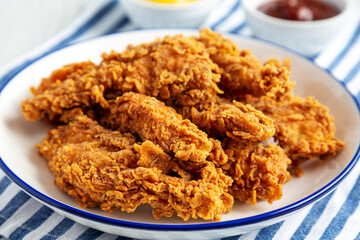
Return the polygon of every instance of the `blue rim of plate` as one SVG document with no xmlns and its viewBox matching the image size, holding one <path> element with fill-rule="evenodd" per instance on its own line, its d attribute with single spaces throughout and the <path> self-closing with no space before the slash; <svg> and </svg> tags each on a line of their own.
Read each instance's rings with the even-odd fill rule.
<svg viewBox="0 0 360 240">
<path fill-rule="evenodd" d="M 29 185 L 16 175 L 4 162 L 0 155 L 0 167 L 9 178 L 32 197 L 50 206 L 75 216 L 93 221 L 120 227 L 141 229 L 161 231 L 177 230 L 186 231 L 221 229 L 250 225 L 266 221 L 272 219 L 281 218 L 282 216 L 294 213 L 303 208 L 322 198 L 335 189 L 338 185 L 350 172 L 358 161 L 360 154 L 360 144 L 357 150 L 350 162 L 339 175 L 325 186 L 314 193 L 298 201 L 276 210 L 253 216 L 239 219 L 219 222 L 188 224 L 159 224 L 135 222 L 106 217 L 92 213 L 76 208 L 72 207 L 54 199 L 38 191 Z M 277 48 L 287 51 L 309 62 L 320 70 L 325 72 L 346 91 L 353 100 L 357 108 L 360 117 L 360 105 L 357 99 L 348 89 L 345 84 L 337 79 L 331 72 L 316 65 L 311 59 L 283 46 L 264 40 L 253 37 L 238 35 L 236 34 L 222 33 L 226 36 L 231 36 L 250 39 Z M 9 82 L 24 70 L 41 59 L 53 53 L 68 47 L 80 44 L 86 42 L 103 38 L 110 35 L 123 35 L 129 33 L 145 31 L 146 32 L 155 30 L 133 30 L 118 33 L 114 33 L 92 38 L 75 43 L 65 45 L 54 49 L 26 63 L 7 79 L 0 84 L 0 94 Z M 194 29 L 170 29 L 173 30 L 196 30 Z M 156 29 L 159 30 L 168 30 L 166 29 Z"/>
</svg>

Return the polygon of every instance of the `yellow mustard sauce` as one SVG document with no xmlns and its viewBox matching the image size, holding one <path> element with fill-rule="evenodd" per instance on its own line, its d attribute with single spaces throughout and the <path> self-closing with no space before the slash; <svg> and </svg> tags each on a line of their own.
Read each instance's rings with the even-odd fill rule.
<svg viewBox="0 0 360 240">
<path fill-rule="evenodd" d="M 197 1 L 198 0 L 146 0 L 146 1 L 159 3 L 170 4 L 185 3 Z"/>
</svg>

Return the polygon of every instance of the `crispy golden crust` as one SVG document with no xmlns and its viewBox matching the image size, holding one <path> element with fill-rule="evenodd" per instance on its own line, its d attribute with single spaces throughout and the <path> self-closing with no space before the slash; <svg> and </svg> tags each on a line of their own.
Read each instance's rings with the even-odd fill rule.
<svg viewBox="0 0 360 240">
<path fill-rule="evenodd" d="M 179 164 L 167 154 L 158 146 L 149 141 L 135 144 L 135 138 L 130 134 L 122 134 L 116 131 L 107 130 L 85 116 L 81 116 L 69 124 L 50 131 L 41 143 L 36 146 L 48 162 L 49 169 L 54 173 L 56 186 L 75 198 L 81 206 L 86 207 L 100 206 L 105 212 L 120 208 L 122 211 L 133 212 L 140 204 L 150 204 L 154 209 L 153 213 L 156 218 L 163 216 L 171 216 L 174 212 L 183 219 L 198 218 L 219 220 L 221 214 L 229 212 L 232 207 L 233 199 L 227 192 L 228 187 L 233 182 L 210 162 L 204 162 L 191 172 L 181 169 Z"/>
<path fill-rule="evenodd" d="M 221 92 L 216 83 L 220 82 L 220 77 L 217 65 L 213 63 L 206 51 L 203 44 L 191 37 L 185 37 L 178 35 L 173 37 L 167 36 L 161 40 L 156 41 L 135 46 L 128 46 L 126 50 L 121 53 L 111 52 L 109 55 L 103 54 L 104 62 L 111 64 L 114 62 L 119 62 L 126 64 L 126 68 L 122 74 L 127 83 L 134 83 L 134 87 L 130 91 L 142 93 L 146 95 L 153 96 L 165 102 L 170 105 L 178 105 L 183 106 L 188 105 L 192 105 L 205 100 Z"/>
<path fill-rule="evenodd" d="M 38 88 L 32 88 L 33 98 L 25 100 L 21 105 L 24 116 L 29 120 L 43 119 L 57 126 L 37 145 L 39 152 L 48 162 L 48 166 L 55 176 L 55 182 L 58 187 L 72 196 L 84 207 L 99 206 L 107 212 L 117 208 L 132 213 L 140 204 L 148 204 L 153 207 L 153 215 L 157 218 L 175 213 L 185 220 L 196 218 L 220 220 L 221 214 L 231 211 L 234 197 L 242 201 L 254 204 L 259 200 L 265 200 L 270 203 L 281 198 L 283 184 L 290 180 L 289 168 L 297 175 L 302 175 L 300 164 L 309 159 L 324 158 L 334 155 L 345 145 L 334 136 L 335 130 L 334 120 L 327 108 L 310 97 L 306 98 L 290 95 L 295 83 L 289 80 L 290 62 L 286 59 L 282 65 L 277 59 L 268 59 L 263 63 L 248 50 L 239 50 L 235 43 L 207 29 L 200 31 L 200 37 L 167 36 L 149 43 L 128 47 L 121 53 L 113 52 L 102 55 L 102 61 L 98 64 L 87 62 L 69 64 L 52 72 L 50 76 L 42 80 Z M 258 143 L 270 139 L 279 145 Z"/>
<path fill-rule="evenodd" d="M 234 101 L 232 102 L 222 98 L 216 97 L 211 101 L 196 105 L 193 107 L 186 107 L 178 108 L 178 111 L 183 117 L 188 119 L 195 124 L 202 130 L 206 132 L 209 136 L 217 138 L 227 136 L 236 140 L 241 140 L 245 139 L 253 141 L 263 141 L 268 139 L 275 134 L 275 130 L 272 119 L 266 116 L 261 112 L 249 105 L 246 105 L 240 102 Z"/>
<path fill-rule="evenodd" d="M 105 89 L 103 85 L 100 85 L 94 74 L 96 68 L 94 64 L 90 62 L 84 62 L 67 65 L 60 69 L 56 70 L 47 78 L 42 79 L 40 86 L 37 89 L 33 88 L 31 90 L 35 97 L 26 100 L 22 102 L 21 106 L 23 114 L 27 120 L 45 119 L 51 122 L 56 122 L 61 114 L 66 110 L 76 107 L 93 107 L 97 105 L 107 106 L 107 103 L 103 96 Z"/>
<path fill-rule="evenodd" d="M 209 138 L 209 139 L 212 143 L 212 149 L 207 159 L 207 160 L 212 162 L 213 163 L 218 166 L 220 166 L 224 164 L 228 161 L 228 157 L 224 150 L 223 150 L 221 141 L 217 140 L 218 139 Z"/>
<path fill-rule="evenodd" d="M 115 98 L 126 92 L 132 91 L 156 97 L 168 103 L 182 106 L 195 104 L 205 100 L 221 92 L 217 85 L 220 80 L 217 66 L 212 61 L 204 50 L 203 44 L 191 38 L 179 35 L 172 37 L 168 36 L 161 40 L 157 40 L 148 44 L 142 44 L 135 47 L 130 45 L 122 53 L 112 52 L 108 54 L 103 54 L 103 60 L 99 65 L 89 62 L 71 64 L 54 71 L 48 78 L 44 78 L 38 89 L 31 89 L 35 97 L 22 102 L 23 115 L 29 120 L 44 119 L 51 121 L 56 121 L 58 117 L 65 110 L 77 107 L 89 107 L 97 106 L 106 107 L 108 99 Z"/>
<path fill-rule="evenodd" d="M 285 183 L 291 179 L 290 174 L 287 170 L 288 166 L 291 162 L 284 152 L 283 149 L 273 144 L 269 144 L 266 146 L 248 141 L 235 141 L 232 139 L 225 139 L 223 143 L 225 151 L 229 158 L 229 161 L 224 165 L 222 167 L 225 173 L 232 177 L 234 181 L 232 186 L 230 192 L 234 197 L 242 201 L 254 204 L 256 204 L 258 199 L 266 200 L 270 203 L 281 198 L 282 196 L 282 188 Z"/>
<path fill-rule="evenodd" d="M 136 93 L 129 92 L 118 98 L 111 104 L 109 112 L 102 117 L 101 123 L 113 129 L 118 129 L 124 132 L 131 132 L 137 135 L 144 141 L 149 140 L 159 145 L 168 153 L 173 153 L 175 157 L 184 160 L 189 160 L 199 162 L 205 161 L 209 154 L 212 148 L 212 142 L 208 139 L 206 134 L 200 130 L 192 123 L 188 120 L 183 120 L 181 116 L 176 113 L 174 109 L 167 106 L 155 98 Z"/>
<path fill-rule="evenodd" d="M 252 55 L 245 55 L 245 56 L 241 63 L 240 61 L 226 67 L 225 70 L 226 73 L 222 79 L 221 83 L 221 87 L 228 96 L 236 98 L 242 98 L 242 95 L 249 93 L 255 96 L 267 96 L 275 99 L 280 97 L 284 94 L 291 91 L 295 87 L 295 82 L 290 82 L 289 77 L 289 73 L 286 67 L 281 67 L 268 63 L 256 69 L 251 69 L 246 65 L 250 60 L 248 56 L 254 56 Z"/>
<path fill-rule="evenodd" d="M 228 39 L 223 38 L 221 34 L 215 32 L 211 32 L 209 29 L 202 29 L 198 40 L 204 43 L 211 58 L 220 68 L 221 76 L 220 88 L 224 91 L 226 95 L 232 98 L 240 98 L 244 94 L 251 94 L 258 97 L 261 96 L 268 96 L 272 98 L 277 98 L 292 90 L 295 86 L 295 82 L 290 81 L 288 68 L 284 66 L 280 66 L 279 62 L 273 59 L 268 60 L 264 64 L 258 59 L 248 50 L 244 50 L 240 51 L 236 45 Z M 285 62 L 288 67 L 289 65 L 287 59 Z"/>
<path fill-rule="evenodd" d="M 276 129 L 275 139 L 286 152 L 293 162 L 292 167 L 294 168 L 297 175 L 302 175 L 300 164 L 308 159 L 325 158 L 335 155 L 345 144 L 335 137 L 335 125 L 333 116 L 329 114 L 329 109 L 320 103 L 312 97 L 302 98 L 299 96 L 290 94 L 278 101 L 266 97 L 256 98 L 247 95 L 246 102 L 254 106 L 265 114 L 273 119 Z"/>
</svg>

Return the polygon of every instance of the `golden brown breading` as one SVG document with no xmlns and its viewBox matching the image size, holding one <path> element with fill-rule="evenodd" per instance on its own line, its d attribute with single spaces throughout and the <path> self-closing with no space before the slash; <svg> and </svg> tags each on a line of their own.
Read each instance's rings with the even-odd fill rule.
<svg viewBox="0 0 360 240">
<path fill-rule="evenodd" d="M 220 34 L 207 29 L 200 30 L 200 35 L 197 39 L 205 44 L 206 47 L 211 59 L 220 67 L 222 77 L 220 84 L 220 88 L 224 91 L 226 95 L 232 98 L 238 98 L 245 94 L 251 94 L 258 97 L 265 95 L 274 98 L 279 97 L 290 91 L 295 87 L 295 82 L 289 81 L 289 72 L 286 66 L 282 66 L 272 58 L 264 63 L 264 64 L 258 59 L 248 50 L 240 51 L 236 45 L 230 40 L 225 38 Z M 288 61 L 285 61 L 286 65 L 289 66 Z"/>
<path fill-rule="evenodd" d="M 54 173 L 56 186 L 75 198 L 81 206 L 86 207 L 100 206 L 105 212 L 120 208 L 122 211 L 133 212 L 140 204 L 149 204 L 154 208 L 153 213 L 156 218 L 163 216 L 170 217 L 174 212 L 186 221 L 190 218 L 198 218 L 220 220 L 221 214 L 229 212 L 232 208 L 233 198 L 227 193 L 227 189 L 233 181 L 225 175 L 210 162 L 205 162 L 198 166 L 197 170 L 193 172 L 188 172 L 180 168 L 180 165 L 158 146 L 149 141 L 143 143 L 135 144 L 135 138 L 129 134 L 122 134 L 116 131 L 107 130 L 85 116 L 80 116 L 69 124 L 50 131 L 41 143 L 36 146 L 48 162 L 49 169 Z"/>
<path fill-rule="evenodd" d="M 290 94 L 295 85 L 289 78 L 290 62 L 285 59 L 282 65 L 277 59 L 268 59 L 263 63 L 248 50 L 239 50 L 235 43 L 208 29 L 200 30 L 200 37 L 169 36 L 136 46 L 130 45 L 120 53 L 114 51 L 102 55 L 101 63 L 85 62 L 69 64 L 52 72 L 50 76 L 42 80 L 38 88 L 32 88 L 33 98 L 25 100 L 21 105 L 23 114 L 27 120 L 43 119 L 57 126 L 37 146 L 39 152 L 48 162 L 48 166 L 55 176 L 55 182 L 58 187 L 72 196 L 84 207 L 100 206 L 105 211 L 120 209 L 132 213 L 140 204 L 149 204 L 153 209 L 153 217 L 171 216 L 175 213 L 186 221 L 190 218 L 197 218 L 219 220 L 221 215 L 230 211 L 235 197 L 242 201 L 254 204 L 259 200 L 265 200 L 270 203 L 281 198 L 283 185 L 291 178 L 288 169 L 293 170 L 296 175 L 302 175 L 300 164 L 309 159 L 323 158 L 334 155 L 345 145 L 334 136 L 335 130 L 334 120 L 328 109 L 310 97 L 304 99 Z M 259 143 L 272 137 L 279 145 Z"/>
<path fill-rule="evenodd" d="M 205 161 L 212 149 L 212 143 L 208 138 L 206 134 L 200 130 L 192 123 L 188 120 L 183 120 L 181 116 L 175 112 L 173 108 L 167 106 L 155 98 L 147 96 L 142 94 L 129 92 L 118 98 L 112 103 L 110 103 L 110 110 L 101 118 L 101 123 L 112 129 L 117 129 L 123 132 L 131 132 L 137 135 L 144 141 L 149 140 L 159 145 L 168 153 L 173 153 L 175 157 L 181 160 L 189 160 L 199 162 Z"/>
<path fill-rule="evenodd" d="M 98 104 L 105 107 L 107 103 L 103 96 L 105 89 L 103 85 L 100 85 L 94 74 L 96 71 L 96 66 L 91 62 L 83 62 L 67 65 L 57 70 L 56 70 L 47 78 L 43 78 L 40 85 L 37 89 L 31 88 L 34 97 L 23 101 L 21 105 L 23 114 L 27 120 L 45 119 L 51 122 L 56 122 L 63 111 L 77 107 L 93 107 Z"/>
<path fill-rule="evenodd" d="M 309 159 L 324 158 L 335 155 L 345 144 L 335 137 L 335 125 L 333 116 L 329 113 L 329 109 L 320 103 L 312 97 L 302 98 L 299 96 L 290 94 L 278 101 L 265 97 L 259 98 L 255 98 L 250 95 L 246 97 L 246 102 L 254 106 L 265 114 L 273 119 L 276 129 L 275 139 L 286 152 L 292 160 L 292 165 L 297 175 L 302 175 L 300 164 Z"/>
<path fill-rule="evenodd" d="M 233 196 L 241 201 L 256 204 L 258 199 L 266 200 L 270 203 L 281 198 L 282 196 L 282 188 L 285 183 L 291 179 L 290 174 L 287 170 L 288 166 L 291 162 L 284 152 L 283 149 L 273 144 L 269 144 L 265 147 L 262 143 L 258 144 L 248 141 L 236 141 L 228 138 L 223 141 L 225 151 L 229 158 L 229 160 L 226 164 L 222 166 L 226 174 L 232 177 L 234 181 L 230 191 Z"/>
<path fill-rule="evenodd" d="M 161 40 L 157 40 L 147 44 L 142 44 L 135 47 L 130 46 L 121 53 L 112 52 L 108 54 L 103 54 L 103 60 L 99 65 L 89 62 L 71 64 L 54 71 L 48 78 L 44 78 L 37 89 L 32 89 L 35 98 L 25 100 L 22 104 L 22 110 L 24 115 L 28 120 L 45 119 L 55 122 L 64 110 L 76 107 L 93 107 L 99 105 L 103 108 L 107 106 L 107 100 L 121 95 L 125 92 L 133 91 L 156 97 L 168 103 L 182 106 L 195 104 L 205 100 L 221 92 L 217 85 L 220 80 L 217 67 L 205 52 L 203 44 L 190 37 L 184 37 L 180 35 L 172 37 L 168 36 Z"/>
<path fill-rule="evenodd" d="M 218 139 L 209 138 L 213 145 L 212 144 L 212 149 L 207 159 L 207 160 L 212 162 L 213 163 L 218 166 L 220 166 L 224 164 L 228 161 L 228 157 L 224 151 L 222 147 L 222 145 L 221 141 L 217 140 Z"/>
<path fill-rule="evenodd" d="M 199 32 L 199 36 L 195 39 L 201 42 L 205 45 L 206 49 L 214 63 L 220 66 L 219 67 L 223 68 L 232 64 L 241 56 L 243 51 L 239 50 L 238 46 L 234 42 L 227 38 L 224 38 L 222 34 L 215 32 L 210 29 L 201 29 Z M 261 63 L 258 59 L 257 61 L 249 61 L 249 64 L 254 64 L 254 68 L 261 65 Z M 251 56 L 256 60 L 255 56 Z M 245 50 L 246 53 L 249 50 Z"/>
<path fill-rule="evenodd" d="M 263 141 L 268 139 L 275 134 L 275 130 L 272 119 L 266 116 L 261 112 L 251 106 L 235 101 L 232 102 L 220 97 L 215 97 L 212 101 L 204 102 L 195 106 L 178 108 L 178 112 L 185 118 L 187 118 L 210 136 L 215 138 L 227 136 L 236 140 L 240 140 L 247 139 L 253 141 Z"/>
<path fill-rule="evenodd" d="M 82 113 L 81 109 L 75 109 L 67 112 L 63 115 L 72 121 L 68 125 L 62 126 L 62 125 L 48 132 L 48 135 L 43 139 L 42 143 L 37 145 L 39 149 L 39 153 L 47 159 L 50 159 L 54 157 L 58 154 L 58 149 L 66 144 L 70 144 L 84 142 L 91 142 L 95 139 L 98 139 L 100 145 L 108 152 L 115 152 L 124 149 L 131 149 L 136 142 L 136 137 L 129 133 L 125 133 L 123 134 L 117 131 L 108 130 L 101 126 L 95 121 L 89 118 Z M 134 159 L 133 157 L 129 157 L 124 164 L 126 167 L 135 166 Z M 132 151 L 130 151 L 128 156 L 132 156 Z"/>
<path fill-rule="evenodd" d="M 169 105 L 178 105 L 183 106 L 188 105 L 192 105 L 205 100 L 221 92 L 216 83 L 220 82 L 220 78 L 217 65 L 213 63 L 201 42 L 197 41 L 192 37 L 185 37 L 181 35 L 173 36 L 167 36 L 161 40 L 157 40 L 150 43 L 146 43 L 135 46 L 130 45 L 120 54 L 113 51 L 109 54 L 103 54 L 104 64 L 122 63 L 120 65 L 126 65 L 122 73 L 116 73 L 119 79 L 125 79 L 127 84 L 133 84 L 132 88 L 127 89 L 127 91 L 132 91 L 155 97 L 165 102 Z"/>
<path fill-rule="evenodd" d="M 246 65 L 248 61 L 252 61 L 246 56 L 254 56 L 252 55 L 245 55 L 244 59 L 226 67 L 225 71 L 226 73 L 221 81 L 221 87 L 228 96 L 239 98 L 244 94 L 250 93 L 256 96 L 268 96 L 272 98 L 277 98 L 283 95 L 283 94 L 291 91 L 295 85 L 294 82 L 289 82 L 289 73 L 286 67 L 279 67 L 269 63 L 257 68 L 250 70 Z"/>
</svg>

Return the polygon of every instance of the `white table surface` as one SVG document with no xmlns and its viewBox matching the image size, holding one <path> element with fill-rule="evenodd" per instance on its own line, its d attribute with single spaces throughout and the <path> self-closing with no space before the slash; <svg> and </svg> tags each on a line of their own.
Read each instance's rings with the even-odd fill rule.
<svg viewBox="0 0 360 240">
<path fill-rule="evenodd" d="M 0 68 L 4 67 L 18 57 L 30 51 L 61 31 L 76 18 L 86 6 L 88 0 L 4 0 L 0 0 Z"/>
</svg>

